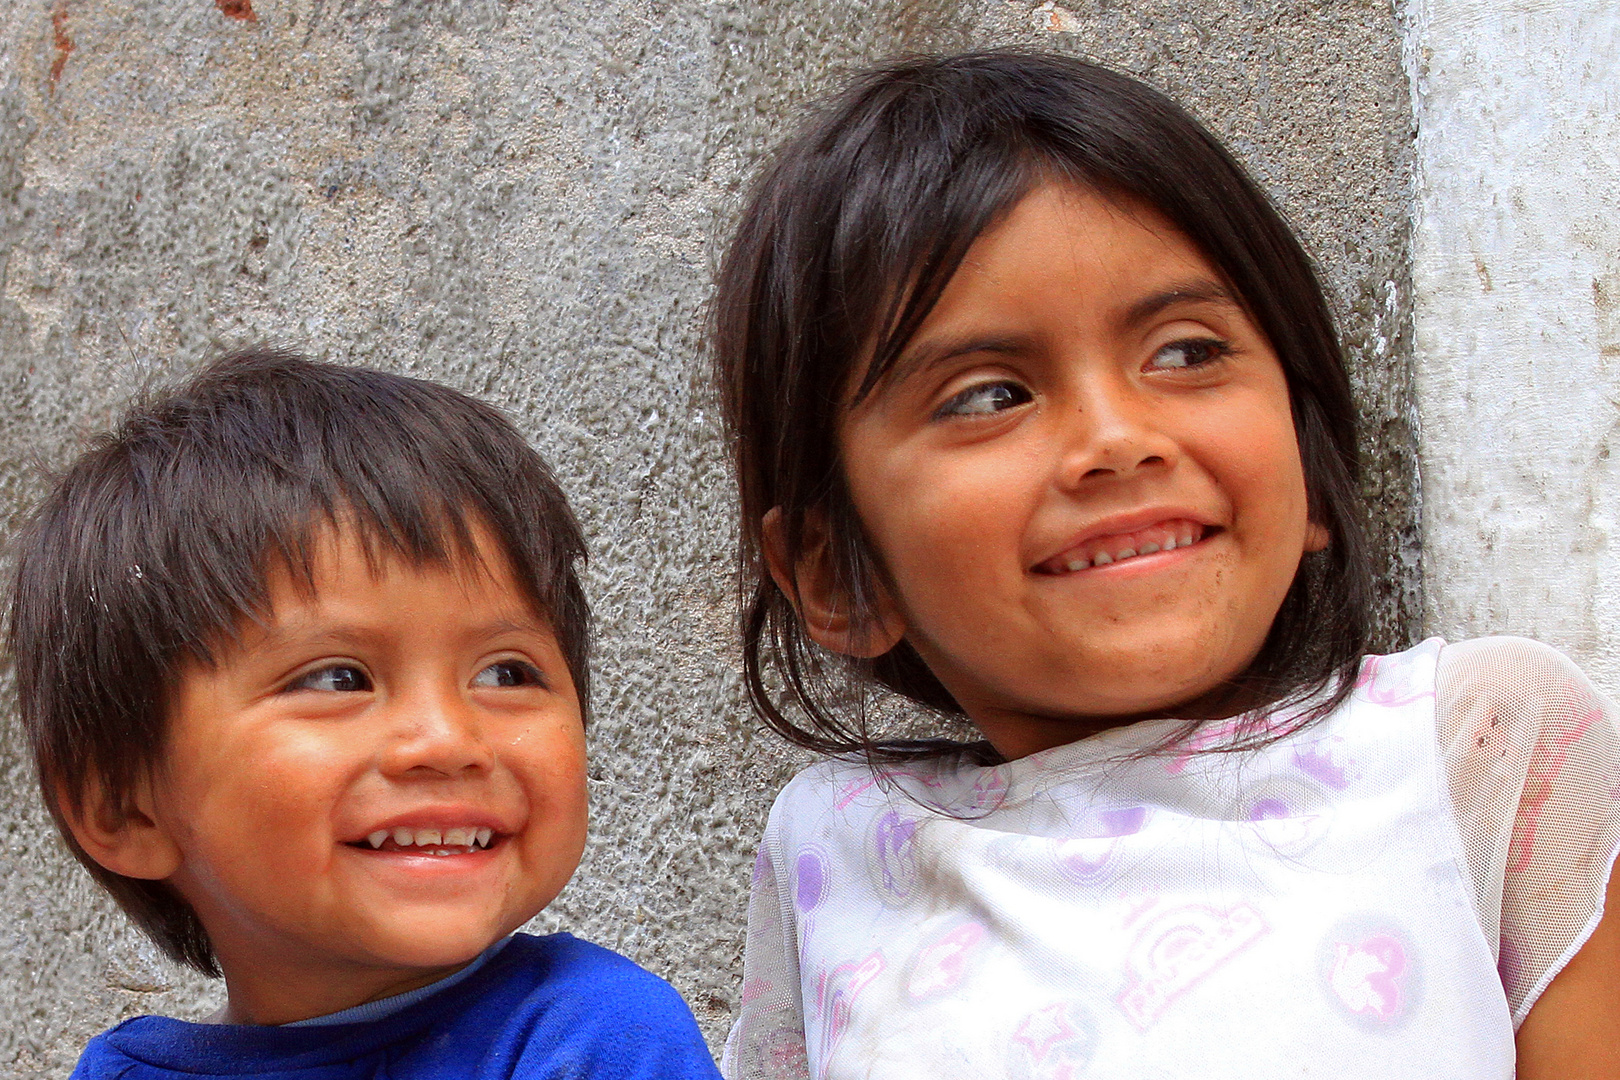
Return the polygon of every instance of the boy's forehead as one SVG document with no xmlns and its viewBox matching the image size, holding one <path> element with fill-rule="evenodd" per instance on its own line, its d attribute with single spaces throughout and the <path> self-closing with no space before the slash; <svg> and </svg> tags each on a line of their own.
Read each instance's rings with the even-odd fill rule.
<svg viewBox="0 0 1620 1080">
<path fill-rule="evenodd" d="M 313 524 L 301 550 L 290 557 L 276 555 L 266 567 L 265 611 L 254 621 L 266 632 L 301 611 L 425 577 L 452 579 L 464 592 L 498 599 L 511 626 L 552 633 L 549 618 L 522 584 L 505 546 L 492 529 L 476 517 L 467 517 L 464 541 L 448 529 L 441 553 L 412 556 L 351 519 Z"/>
</svg>

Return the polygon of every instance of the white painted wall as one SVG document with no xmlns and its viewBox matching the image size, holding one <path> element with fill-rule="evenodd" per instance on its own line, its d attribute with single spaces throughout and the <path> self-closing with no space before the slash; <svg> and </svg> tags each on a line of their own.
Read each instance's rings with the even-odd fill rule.
<svg viewBox="0 0 1620 1080">
<path fill-rule="evenodd" d="M 1620 690 L 1620 301 L 1620 4 L 1605 0 L 1413 0 L 1403 14 L 1418 133 L 1413 264 L 1427 630 L 1452 639 L 1506 631 L 1536 637 L 1570 652 L 1606 690 Z"/>
</svg>

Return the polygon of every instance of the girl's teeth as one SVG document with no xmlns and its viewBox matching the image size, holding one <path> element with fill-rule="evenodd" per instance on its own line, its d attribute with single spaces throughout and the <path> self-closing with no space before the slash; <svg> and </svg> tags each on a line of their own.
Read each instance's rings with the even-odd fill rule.
<svg viewBox="0 0 1620 1080">
<path fill-rule="evenodd" d="M 395 843 L 400 846 L 413 846 L 415 842 L 415 836 L 412 830 L 401 827 L 396 827 L 392 833 Z"/>
<path fill-rule="evenodd" d="M 483 847 L 488 847 L 492 839 L 493 833 L 491 829 L 487 828 L 479 828 L 476 832 L 476 838 L 478 846 Z"/>
<path fill-rule="evenodd" d="M 1114 552 L 1100 552 L 1090 557 L 1072 556 L 1064 562 L 1057 565 L 1057 569 L 1074 572 L 1095 566 L 1100 567 L 1133 558 L 1164 552 L 1171 552 L 1191 546 L 1204 535 L 1201 528 L 1187 527 L 1176 533 L 1169 533 L 1163 529 L 1146 530 L 1148 534 L 1160 536 L 1159 540 L 1140 540 L 1135 547 L 1126 547 Z"/>
<path fill-rule="evenodd" d="M 373 849 L 379 849 L 388 838 L 390 834 L 385 828 L 372 833 L 367 837 L 368 842 Z"/>
</svg>

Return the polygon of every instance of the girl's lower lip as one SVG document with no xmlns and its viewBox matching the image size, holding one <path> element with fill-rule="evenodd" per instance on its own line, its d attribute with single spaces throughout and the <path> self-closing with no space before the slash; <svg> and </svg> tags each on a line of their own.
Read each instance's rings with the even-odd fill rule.
<svg viewBox="0 0 1620 1080">
<path fill-rule="evenodd" d="M 1169 550 L 1156 547 L 1152 551 L 1133 552 L 1122 558 L 1107 556 L 1107 561 L 1072 569 L 1061 569 L 1053 571 L 1038 571 L 1044 576 L 1067 578 L 1082 574 L 1093 574 L 1108 571 L 1116 571 L 1140 563 L 1146 568 L 1160 564 L 1181 554 L 1201 547 L 1222 530 L 1208 528 L 1198 539 L 1187 545 L 1180 545 Z"/>
</svg>

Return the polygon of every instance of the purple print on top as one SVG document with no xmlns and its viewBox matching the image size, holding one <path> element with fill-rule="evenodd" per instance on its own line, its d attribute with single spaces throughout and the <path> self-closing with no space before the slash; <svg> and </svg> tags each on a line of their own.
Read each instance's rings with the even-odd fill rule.
<svg viewBox="0 0 1620 1080">
<path fill-rule="evenodd" d="M 1344 747 L 1345 740 L 1339 736 L 1330 736 L 1302 745 L 1294 753 L 1294 764 L 1303 772 L 1332 790 L 1342 791 L 1353 781 L 1359 778 L 1360 772 Z"/>
<path fill-rule="evenodd" d="M 894 898 L 904 900 L 911 894 L 917 875 L 913 844 L 919 824 L 891 810 L 880 816 L 875 823 L 872 839 L 875 879 L 881 891 Z"/>
<path fill-rule="evenodd" d="M 1254 821 L 1284 819 L 1290 816 L 1289 806 L 1283 800 L 1276 798 L 1264 798 L 1255 802 L 1250 809 L 1248 819 Z"/>
<path fill-rule="evenodd" d="M 795 906 L 800 913 L 808 913 L 821 903 L 827 893 L 828 866 L 826 856 L 819 848 L 807 847 L 801 850 L 795 865 L 794 900 Z"/>
<path fill-rule="evenodd" d="M 1092 826 L 1077 834 L 1090 837 L 1120 837 L 1134 835 L 1141 831 L 1147 816 L 1147 809 L 1144 805 L 1133 806 L 1097 811 L 1086 824 Z"/>
</svg>

